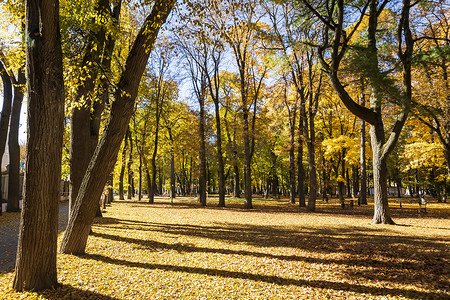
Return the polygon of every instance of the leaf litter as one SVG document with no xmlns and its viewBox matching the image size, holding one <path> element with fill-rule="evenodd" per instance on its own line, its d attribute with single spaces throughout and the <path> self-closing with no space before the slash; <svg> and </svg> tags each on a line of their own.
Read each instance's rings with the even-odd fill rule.
<svg viewBox="0 0 450 300">
<path fill-rule="evenodd" d="M 0 273 L 0 299 L 362 299 L 449 299 L 449 240 L 448 207 L 443 205 L 425 217 L 393 210 L 393 214 L 400 226 L 370 225 L 370 207 L 357 207 L 349 213 L 329 204 L 318 205 L 318 213 L 308 213 L 295 206 L 273 201 L 255 200 L 255 210 L 242 210 L 238 204 L 218 209 L 213 201 L 207 208 L 200 208 L 194 199 L 177 199 L 173 205 L 162 199 L 151 205 L 143 201 L 114 202 L 93 225 L 85 256 L 58 254 L 58 280 L 62 287 L 37 293 L 17 293 L 12 290 L 13 271 Z"/>
</svg>

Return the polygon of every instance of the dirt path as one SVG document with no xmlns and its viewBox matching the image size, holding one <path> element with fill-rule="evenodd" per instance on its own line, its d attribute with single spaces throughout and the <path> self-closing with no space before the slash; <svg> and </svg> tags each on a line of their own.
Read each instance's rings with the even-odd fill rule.
<svg viewBox="0 0 450 300">
<path fill-rule="evenodd" d="M 17 246 L 18 242 L 18 235 L 20 220 L 20 213 L 12 213 L 11 212 L 12 216 L 7 215 L 11 213 L 5 213 L 4 217 L 13 217 L 5 222 L 0 222 L 0 271 L 7 271 L 14 268 L 15 263 Z M 68 212 L 68 202 L 64 202 L 60 204 L 59 217 L 58 231 L 60 232 L 64 230 L 67 224 Z"/>
</svg>

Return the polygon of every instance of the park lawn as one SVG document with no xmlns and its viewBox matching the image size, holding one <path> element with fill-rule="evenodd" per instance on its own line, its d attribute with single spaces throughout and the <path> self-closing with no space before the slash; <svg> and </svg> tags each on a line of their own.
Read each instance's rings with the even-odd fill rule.
<svg viewBox="0 0 450 300">
<path fill-rule="evenodd" d="M 88 242 L 87 254 L 82 256 L 58 254 L 58 278 L 62 288 L 36 293 L 16 293 L 11 289 L 13 273 L 0 273 L 0 299 L 431 299 L 450 299 L 449 272 L 449 239 L 450 226 L 448 219 L 450 211 L 448 204 L 430 203 L 427 208 L 428 214 L 419 214 L 417 203 L 403 204 L 401 209 L 396 201 L 391 204 L 393 216 L 398 225 L 371 225 L 372 205 L 342 210 L 335 199 L 326 204 L 318 200 L 317 213 L 309 213 L 284 199 L 268 201 L 255 198 L 253 211 L 241 209 L 243 200 L 230 200 L 227 208 L 216 208 L 216 198 L 210 199 L 206 208 L 201 208 L 194 199 L 177 198 L 172 205 L 169 199 L 157 198 L 153 206 L 143 201 L 117 201 L 107 207 L 103 218 L 97 218 Z"/>
</svg>

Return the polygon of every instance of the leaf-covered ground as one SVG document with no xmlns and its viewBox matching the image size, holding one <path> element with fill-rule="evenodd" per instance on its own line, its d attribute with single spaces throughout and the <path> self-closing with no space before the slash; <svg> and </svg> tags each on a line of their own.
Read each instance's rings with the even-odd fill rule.
<svg viewBox="0 0 450 300">
<path fill-rule="evenodd" d="M 342 210 L 337 203 L 319 204 L 317 213 L 308 213 L 294 205 L 288 205 L 286 200 L 272 201 L 255 200 L 255 210 L 243 210 L 240 202 L 231 203 L 227 208 L 217 208 L 214 200 L 209 200 L 207 208 L 201 208 L 193 199 L 176 199 L 172 205 L 167 199 L 157 199 L 153 206 L 143 201 L 117 201 L 107 208 L 103 218 L 97 218 L 88 242 L 87 254 L 82 256 L 58 254 L 58 278 L 62 288 L 36 293 L 15 293 L 11 290 L 13 272 L 0 273 L 0 299 L 373 299 L 450 299 L 449 264 L 450 225 L 448 219 L 450 210 L 447 204 L 429 204 L 425 216 L 417 213 L 417 204 L 392 204 L 392 212 L 398 225 L 371 225 L 372 206 Z"/>
</svg>

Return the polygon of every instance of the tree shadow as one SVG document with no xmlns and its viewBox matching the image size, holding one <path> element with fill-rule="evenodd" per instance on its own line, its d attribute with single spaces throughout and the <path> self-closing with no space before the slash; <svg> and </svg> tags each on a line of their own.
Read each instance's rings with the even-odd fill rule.
<svg viewBox="0 0 450 300">
<path fill-rule="evenodd" d="M 274 247 L 283 247 L 299 249 L 324 254 L 347 254 L 343 256 L 332 256 L 333 258 L 320 258 L 292 255 L 280 255 L 249 251 L 198 247 L 192 244 L 180 243 L 166 243 L 150 240 L 143 240 L 96 232 L 92 234 L 97 237 L 134 244 L 141 248 L 152 251 L 165 250 L 174 250 L 180 252 L 192 252 L 215 253 L 227 255 L 241 255 L 274 259 L 288 261 L 300 261 L 315 264 L 344 265 L 348 271 L 346 275 L 352 278 L 397 282 L 404 284 L 413 284 L 424 280 L 436 284 L 440 284 L 439 277 L 444 274 L 448 265 L 444 259 L 447 252 L 446 245 L 442 240 L 431 238 L 417 238 L 384 234 L 386 230 L 352 227 L 347 227 L 336 229 L 301 228 L 301 232 L 278 227 L 231 224 L 223 224 L 219 226 L 207 226 L 136 222 L 128 220 L 116 220 L 120 226 L 115 228 L 160 232 L 176 236 L 199 237 L 229 243 L 242 243 L 263 248 Z"/>
<path fill-rule="evenodd" d="M 114 300 L 119 299 L 113 297 L 101 294 L 96 292 L 84 290 L 72 286 L 70 285 L 62 284 L 57 288 L 53 289 L 49 289 L 37 292 L 38 295 L 43 297 L 47 299 L 63 299 L 80 300 L 85 299 L 106 300 Z"/>
<path fill-rule="evenodd" d="M 324 289 L 332 289 L 338 291 L 342 290 L 375 295 L 392 295 L 401 296 L 418 299 L 436 299 L 443 296 L 441 294 L 430 292 L 426 292 L 396 288 L 375 287 L 355 284 L 351 284 L 343 282 L 335 282 L 319 280 L 294 279 L 275 276 L 224 270 L 184 266 L 178 266 L 166 264 L 158 264 L 134 262 L 118 259 L 96 254 L 81 255 L 81 258 L 105 262 L 111 264 L 122 265 L 130 267 L 141 268 L 152 270 L 158 269 L 158 270 L 196 274 L 200 274 L 225 278 L 232 278 L 250 280 L 258 282 L 264 282 L 284 286 L 294 285 L 300 287 L 310 287 Z"/>
</svg>

